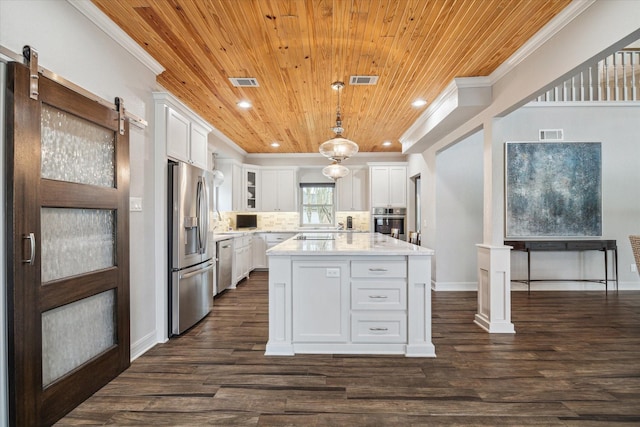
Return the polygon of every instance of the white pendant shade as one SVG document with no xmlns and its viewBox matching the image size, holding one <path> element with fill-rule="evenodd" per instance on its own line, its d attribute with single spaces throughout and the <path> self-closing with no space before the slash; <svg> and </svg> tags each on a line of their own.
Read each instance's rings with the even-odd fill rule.
<svg viewBox="0 0 640 427">
<path fill-rule="evenodd" d="M 320 145 L 319 150 L 322 155 L 333 160 L 340 161 L 344 160 L 356 154 L 359 149 L 358 145 L 354 142 L 340 136 L 336 136 Z"/>
<path fill-rule="evenodd" d="M 336 162 L 330 165 L 325 167 L 322 171 L 323 175 L 328 177 L 334 180 L 344 177 L 350 173 L 349 169 Z"/>
<path fill-rule="evenodd" d="M 336 112 L 336 125 L 331 129 L 336 133 L 335 137 L 323 143 L 319 146 L 319 152 L 324 156 L 333 160 L 333 163 L 322 170 L 323 175 L 335 180 L 344 177 L 349 174 L 349 169 L 341 165 L 340 162 L 356 154 L 359 149 L 358 145 L 354 142 L 343 137 L 341 134 L 344 130 L 342 123 L 340 111 L 340 91 L 344 86 L 344 82 L 336 81 L 331 86 L 334 90 L 338 91 L 338 102 Z"/>
<path fill-rule="evenodd" d="M 215 187 L 219 187 L 224 181 L 224 175 L 221 171 L 216 169 L 212 171 L 214 188 Z"/>
</svg>

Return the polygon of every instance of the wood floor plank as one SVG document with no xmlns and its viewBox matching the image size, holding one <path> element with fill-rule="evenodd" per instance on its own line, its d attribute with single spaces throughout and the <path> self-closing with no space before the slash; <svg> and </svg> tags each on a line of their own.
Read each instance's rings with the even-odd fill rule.
<svg viewBox="0 0 640 427">
<path fill-rule="evenodd" d="M 216 298 L 212 313 L 183 336 L 158 345 L 134 361 L 130 368 L 61 420 L 59 426 L 92 425 L 142 425 L 199 426 L 210 425 L 265 426 L 581 426 L 640 425 L 640 291 L 596 292 L 512 292 L 512 317 L 517 334 L 488 334 L 473 323 L 478 301 L 475 292 L 433 292 L 433 337 L 437 358 L 407 358 L 402 356 L 298 355 L 291 357 L 268 357 L 263 354 L 268 336 L 268 273 L 254 271 L 249 278 Z"/>
</svg>

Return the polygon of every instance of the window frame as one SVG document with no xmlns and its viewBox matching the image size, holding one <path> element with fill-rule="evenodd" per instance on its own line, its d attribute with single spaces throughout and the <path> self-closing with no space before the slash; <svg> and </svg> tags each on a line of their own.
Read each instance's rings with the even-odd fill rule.
<svg viewBox="0 0 640 427">
<path fill-rule="evenodd" d="M 325 228 L 335 227 L 336 223 L 337 205 L 337 187 L 335 183 L 321 182 L 306 183 L 299 183 L 299 223 L 300 227 L 312 227 L 316 228 L 327 227 Z M 331 205 L 323 204 L 304 204 L 304 188 L 331 188 L 332 190 Z M 331 206 L 331 223 L 305 223 L 305 206 Z"/>
</svg>

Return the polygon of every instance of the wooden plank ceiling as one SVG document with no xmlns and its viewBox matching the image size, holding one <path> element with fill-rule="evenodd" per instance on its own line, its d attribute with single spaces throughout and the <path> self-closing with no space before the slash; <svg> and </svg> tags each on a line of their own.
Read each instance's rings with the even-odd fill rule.
<svg viewBox="0 0 640 427">
<path fill-rule="evenodd" d="M 432 102 L 455 77 L 488 76 L 572 0 L 92 0 L 95 4 L 167 69 L 157 78 L 159 83 L 249 153 L 293 153 L 316 152 L 322 142 L 334 136 L 330 128 L 334 126 L 338 96 L 329 86 L 339 80 L 347 83 L 340 95 L 344 136 L 357 142 L 363 152 L 402 151 L 398 139 L 427 107 L 413 108 L 410 103 L 418 97 Z M 376 86 L 348 85 L 350 75 L 374 75 L 380 77 Z M 232 87 L 229 77 L 255 77 L 260 85 L 256 88 Z M 249 100 L 254 107 L 244 111 L 236 105 L 241 100 Z M 281 145 L 277 150 L 269 146 L 275 140 Z M 382 141 L 392 141 L 391 147 L 382 147 Z"/>
</svg>

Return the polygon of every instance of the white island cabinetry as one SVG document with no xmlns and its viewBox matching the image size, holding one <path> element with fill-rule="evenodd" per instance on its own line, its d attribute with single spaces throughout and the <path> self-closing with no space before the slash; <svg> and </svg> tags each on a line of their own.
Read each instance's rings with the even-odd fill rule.
<svg viewBox="0 0 640 427">
<path fill-rule="evenodd" d="M 293 311 L 292 317 L 293 323 L 293 340 L 297 342 L 334 342 L 347 343 L 349 335 L 349 308 L 347 304 L 349 291 L 348 263 L 336 260 L 313 261 L 299 260 L 292 263 L 293 272 L 293 299 L 292 303 Z"/>
<path fill-rule="evenodd" d="M 306 239 L 292 238 L 268 251 L 269 265 L 269 338 L 265 355 L 292 355 L 298 353 L 388 354 L 402 354 L 413 357 L 435 357 L 435 349 L 431 341 L 431 319 L 430 268 L 433 251 L 376 233 L 337 233 L 324 239 L 309 235 Z"/>
</svg>

